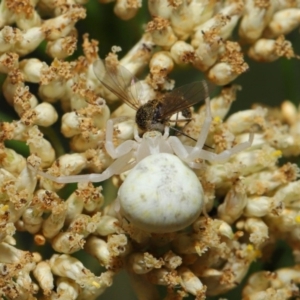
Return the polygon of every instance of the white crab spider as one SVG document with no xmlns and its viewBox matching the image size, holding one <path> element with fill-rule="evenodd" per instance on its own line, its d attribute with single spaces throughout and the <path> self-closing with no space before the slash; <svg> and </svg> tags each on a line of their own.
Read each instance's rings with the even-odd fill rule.
<svg viewBox="0 0 300 300">
<path fill-rule="evenodd" d="M 169 136 L 169 127 L 165 126 L 164 134 L 158 131 L 146 131 L 141 139 L 138 134 L 136 125 L 134 129 L 134 140 L 128 140 L 115 148 L 113 144 L 113 133 L 115 120 L 110 119 L 107 122 L 105 147 L 108 153 L 115 161 L 101 174 L 94 173 L 90 174 L 61 176 L 56 177 L 44 172 L 38 172 L 44 177 L 57 183 L 96 182 L 100 182 L 105 180 L 116 174 L 119 174 L 133 167 L 144 158 L 150 155 L 162 153 L 167 153 L 174 154 L 191 167 L 194 168 L 200 168 L 201 164 L 194 162 L 197 158 L 213 162 L 221 162 L 227 160 L 233 155 L 251 146 L 254 138 L 254 134 L 250 132 L 248 141 L 239 144 L 218 154 L 203 149 L 209 130 L 212 119 L 209 98 L 206 98 L 206 116 L 199 136 L 194 147 L 184 145 L 177 136 Z M 120 121 L 121 117 L 116 120 Z"/>
<path fill-rule="evenodd" d="M 201 168 L 202 164 L 194 162 L 198 159 L 207 160 L 211 162 L 221 162 L 227 160 L 233 155 L 251 146 L 254 138 L 254 134 L 250 132 L 248 141 L 235 146 L 218 154 L 203 149 L 205 142 L 207 138 L 212 120 L 209 97 L 205 98 L 206 112 L 204 124 L 194 147 L 184 145 L 177 136 L 169 136 L 169 127 L 165 124 L 171 116 L 167 114 L 165 119 L 156 119 L 155 114 L 151 109 L 155 108 L 159 113 L 161 108 L 157 102 L 150 104 L 150 110 L 154 123 L 141 122 L 146 130 L 141 139 L 138 133 L 137 124 L 134 128 L 134 140 L 128 140 L 114 148 L 113 139 L 114 124 L 127 118 L 119 118 L 107 121 L 105 146 L 108 153 L 115 160 L 102 174 L 73 175 L 56 177 L 46 173 L 39 172 L 42 176 L 58 183 L 85 182 L 101 182 L 115 175 L 131 169 L 128 176 L 123 183 L 118 192 L 118 210 L 134 225 L 143 230 L 151 232 L 170 232 L 182 229 L 194 222 L 201 213 L 204 202 L 203 187 L 195 174 L 186 164 L 193 168 Z M 136 97 L 131 94 L 129 100 L 123 91 L 126 86 L 125 81 L 119 81 L 115 75 L 111 74 L 106 83 L 101 81 L 108 89 L 112 85 L 118 96 L 121 96 L 126 103 L 134 108 L 138 109 Z M 186 87 L 177 89 L 174 94 L 180 102 L 182 93 Z M 190 88 L 196 88 L 197 82 L 188 86 Z M 185 103 L 178 112 L 187 107 Z M 192 94 L 194 102 L 196 93 Z M 164 133 L 157 131 L 163 128 Z M 208 92 L 207 85 L 204 90 Z M 148 119 L 142 119 L 141 121 L 148 121 Z"/>
<path fill-rule="evenodd" d="M 201 213 L 204 203 L 204 196 L 203 189 L 199 180 L 195 174 L 186 164 L 193 168 L 200 168 L 201 164 L 194 162 L 195 159 L 202 159 L 214 162 L 223 161 L 252 145 L 254 134 L 250 133 L 248 141 L 235 146 L 218 154 L 204 150 L 203 147 L 209 131 L 210 125 L 212 120 L 209 99 L 206 98 L 206 117 L 200 134 L 194 147 L 184 146 L 177 136 L 169 136 L 169 128 L 165 127 L 164 135 L 157 131 L 147 131 L 141 139 L 135 126 L 135 140 L 128 140 L 115 148 L 113 144 L 113 132 L 114 120 L 107 121 L 106 141 L 105 146 L 108 153 L 115 160 L 102 174 L 91 174 L 55 177 L 45 173 L 40 173 L 45 177 L 59 183 L 82 182 L 99 182 L 107 179 L 115 174 L 119 174 L 132 168 L 126 179 L 121 186 L 118 193 L 117 210 L 133 224 L 144 231 L 159 233 L 173 232 L 185 228 L 194 222 Z"/>
</svg>

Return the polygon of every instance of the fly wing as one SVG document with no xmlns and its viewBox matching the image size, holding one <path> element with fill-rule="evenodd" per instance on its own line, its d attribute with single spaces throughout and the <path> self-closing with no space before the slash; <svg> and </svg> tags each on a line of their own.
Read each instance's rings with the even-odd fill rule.
<svg viewBox="0 0 300 300">
<path fill-rule="evenodd" d="M 167 119 L 174 114 L 194 105 L 206 99 L 216 86 L 211 83 L 204 80 L 202 81 L 194 82 L 180 87 L 175 89 L 169 93 L 165 94 L 161 100 L 162 104 L 161 111 L 161 115 L 162 119 Z"/>
<path fill-rule="evenodd" d="M 136 110 L 140 107 L 140 99 L 141 91 L 142 87 L 137 78 L 135 78 L 133 74 L 124 67 L 120 65 L 115 68 L 107 68 L 109 67 L 102 68 L 105 66 L 101 60 L 96 60 L 93 65 L 94 72 L 99 81 L 109 90 L 114 94 L 120 99 L 122 100 L 131 107 Z M 103 69 L 105 69 L 105 73 L 103 75 Z"/>
</svg>

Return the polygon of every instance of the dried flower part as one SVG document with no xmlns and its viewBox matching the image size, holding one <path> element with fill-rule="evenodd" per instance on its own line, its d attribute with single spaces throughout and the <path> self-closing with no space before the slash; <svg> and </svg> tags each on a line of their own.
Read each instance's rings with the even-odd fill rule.
<svg viewBox="0 0 300 300">
<path fill-rule="evenodd" d="M 220 62 L 215 64 L 208 72 L 208 78 L 215 83 L 219 85 L 225 85 L 234 80 L 239 75 L 247 71 L 249 67 L 247 63 L 243 59 L 243 55 L 242 55 L 240 46 L 236 43 L 227 41 L 225 44 L 224 51 L 220 58 Z"/>
<path fill-rule="evenodd" d="M 64 59 L 73 54 L 77 47 L 77 40 L 75 36 L 71 35 L 52 41 L 48 41 L 47 46 L 46 53 L 51 57 L 59 59 Z"/>
<path fill-rule="evenodd" d="M 170 25 L 168 20 L 164 19 L 161 17 L 154 17 L 152 21 L 147 24 L 147 28 L 146 31 L 150 33 L 153 41 L 156 45 L 170 48 L 177 40 L 177 38 L 173 31 L 171 26 Z"/>
<path fill-rule="evenodd" d="M 142 4 L 141 0 L 117 0 L 115 5 L 114 10 L 115 14 L 121 19 L 126 20 L 128 20 L 134 17 L 141 6 Z"/>
<path fill-rule="evenodd" d="M 262 34 L 267 25 L 270 21 L 274 13 L 275 5 L 274 1 L 265 0 L 267 1 L 259 1 L 251 0 L 246 2 L 246 12 L 242 19 L 241 24 L 239 28 L 239 33 L 242 38 L 249 42 L 253 42 L 259 38 Z"/>
<path fill-rule="evenodd" d="M 147 0 L 151 19 L 134 26 L 144 31 L 127 53 L 118 53 L 129 46 L 115 44 L 102 62 L 99 57 L 99 41 L 90 39 L 88 31 L 81 37 L 79 21 L 87 17 L 86 0 L 3 0 L 0 4 L 0 71 L 3 75 L 2 94 L 15 113 L 13 122 L 3 121 L 0 125 L 0 295 L 6 299 L 95 299 L 111 286 L 116 273 L 126 269 L 138 298 L 161 299 L 156 285 L 164 286 L 164 299 L 181 299 L 190 296 L 200 299 L 223 294 L 241 284 L 254 260 L 270 259 L 278 239 L 289 244 L 296 263 L 300 262 L 299 245 L 300 230 L 299 199 L 300 190 L 299 167 L 288 159 L 300 156 L 300 109 L 287 99 L 279 108 L 253 106 L 226 117 L 241 87 L 230 83 L 249 69 L 243 55 L 259 63 L 275 61 L 282 57 L 299 59 L 286 35 L 299 26 L 299 2 L 292 0 L 201 1 L 165 0 Z M 226 85 L 221 92 L 203 106 L 190 112 L 178 111 L 162 125 L 163 133 L 149 131 L 143 136 L 135 127 L 136 110 L 148 101 L 160 100 L 179 83 L 173 79 L 175 71 L 184 76 L 190 66 L 218 85 Z M 243 287 L 241 299 L 288 299 L 299 296 L 299 265 L 270 272 L 262 270 L 251 275 Z M 116 0 L 114 13 L 123 20 L 134 18 L 142 4 L 141 0 Z M 23 231 L 38 245 L 37 251 L 52 250 L 48 261 L 40 253 L 18 249 Z M 91 254 L 103 270 L 98 277 L 72 255 L 79 251 L 84 262 Z M 113 92 L 101 83 L 107 74 L 114 74 L 118 81 Z M 75 190 L 62 189 L 70 178 L 79 181 Z M 182 130 L 178 137 L 168 135 L 166 124 Z M 121 102 L 128 94 L 135 98 L 134 109 Z M 113 176 L 113 186 L 108 182 L 99 186 L 86 181 L 103 181 Z M 17 141 L 29 154 L 23 154 L 11 141 Z M 132 35 L 124 32 L 125 39 L 131 41 Z M 61 183 L 53 182 L 56 177 L 63 178 Z M 75 59 L 78 50 L 84 53 Z M 113 0 L 99 0 L 107 4 Z M 56 132 L 59 125 L 62 135 Z M 117 201 L 111 200 L 118 193 Z"/>
<path fill-rule="evenodd" d="M 48 262 L 43 261 L 39 263 L 38 263 L 35 268 L 33 272 L 33 273 L 35 277 L 39 283 L 43 291 L 44 295 L 50 295 L 54 287 L 54 281 L 53 274 L 52 274 L 50 266 Z"/>
<path fill-rule="evenodd" d="M 271 62 L 276 60 L 280 57 L 286 57 L 289 59 L 295 57 L 294 50 L 293 52 L 292 44 L 288 41 L 286 41 L 283 35 L 280 35 L 276 40 L 266 39 L 260 39 L 254 43 L 252 47 L 249 50 L 248 55 L 253 59 L 258 61 L 267 62 Z"/>
<path fill-rule="evenodd" d="M 298 8 L 290 8 L 288 9 L 284 9 L 280 11 L 274 13 L 271 20 L 266 29 L 264 35 L 265 37 L 270 38 L 278 37 L 279 35 L 286 34 L 290 32 L 299 25 L 300 17 L 300 9 Z"/>
<path fill-rule="evenodd" d="M 298 273 L 299 271 L 297 266 L 294 267 L 278 269 L 276 272 L 263 271 L 253 274 L 249 279 L 246 286 L 243 290 L 243 295 L 247 295 L 248 299 L 255 299 L 259 298 L 270 299 L 277 297 L 284 299 L 287 299 L 298 293 L 295 283 L 298 283 Z"/>
</svg>

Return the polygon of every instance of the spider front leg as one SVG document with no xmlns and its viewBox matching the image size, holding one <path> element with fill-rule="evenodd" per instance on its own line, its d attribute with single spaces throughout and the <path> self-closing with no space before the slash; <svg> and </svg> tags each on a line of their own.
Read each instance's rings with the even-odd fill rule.
<svg viewBox="0 0 300 300">
<path fill-rule="evenodd" d="M 188 154 L 185 159 L 186 159 L 190 162 L 196 159 L 202 159 L 207 160 L 211 162 L 222 162 L 230 158 L 231 156 L 244 150 L 252 145 L 254 138 L 254 133 L 250 133 L 248 141 L 239 144 L 230 149 L 225 150 L 218 154 L 208 151 L 203 149 L 203 147 L 207 138 L 212 120 L 212 116 L 211 111 L 209 98 L 207 97 L 205 101 L 206 103 L 206 115 L 199 137 L 194 147 Z"/>
<path fill-rule="evenodd" d="M 194 161 L 193 156 L 197 157 L 197 153 L 201 150 L 202 150 L 205 144 L 205 142 L 209 133 L 210 127 L 212 121 L 212 117 L 210 105 L 210 99 L 208 95 L 205 100 L 205 107 L 206 109 L 204 122 L 203 122 L 200 134 L 197 140 L 196 144 L 193 149 L 189 154 L 189 159 Z"/>
<path fill-rule="evenodd" d="M 212 118 L 210 106 L 210 99 L 208 95 L 205 100 L 205 107 L 206 109 L 204 122 L 203 122 L 200 134 L 198 138 L 194 147 L 191 147 L 183 145 L 181 141 L 176 137 L 173 136 L 169 137 L 169 142 L 175 154 L 180 158 L 187 163 L 192 167 L 199 167 L 199 164 L 193 162 L 197 157 L 198 159 L 199 152 L 202 151 L 204 145 L 207 138 L 212 120 Z M 208 90 L 206 87 L 207 91 L 207 95 L 208 94 Z"/>
<path fill-rule="evenodd" d="M 207 160 L 211 162 L 223 162 L 227 160 L 232 156 L 246 149 L 252 145 L 254 138 L 254 133 L 250 133 L 248 141 L 235 145 L 233 148 L 225 150 L 220 153 L 214 153 L 203 149 L 199 150 L 199 151 L 195 156 L 194 152 L 193 155 L 188 155 L 188 160 L 193 160 L 197 158 Z"/>
<path fill-rule="evenodd" d="M 106 138 L 105 147 L 108 154 L 114 159 L 118 158 L 128 153 L 133 149 L 136 142 L 132 140 L 128 140 L 124 142 L 115 148 L 113 141 L 114 124 L 122 122 L 132 119 L 129 117 L 117 117 L 119 118 L 110 119 L 107 121 L 106 132 Z"/>
<path fill-rule="evenodd" d="M 50 174 L 40 171 L 38 171 L 38 174 L 54 182 L 62 184 L 70 183 L 91 182 L 101 182 L 107 179 L 116 174 L 120 174 L 128 169 L 129 161 L 130 161 L 132 157 L 132 153 L 130 152 L 114 161 L 105 171 L 100 174 L 95 173 L 80 175 L 69 175 L 56 177 Z"/>
<path fill-rule="evenodd" d="M 207 138 L 212 120 L 209 98 L 207 97 L 205 101 L 206 103 L 206 116 L 198 139 L 194 147 L 184 146 L 181 142 L 177 137 L 170 137 L 169 142 L 173 149 L 175 154 L 192 167 L 199 168 L 200 164 L 194 162 L 195 159 L 202 159 L 207 160 L 213 162 L 222 162 L 228 159 L 233 155 L 244 150 L 252 145 L 254 137 L 254 133 L 250 133 L 248 141 L 239 144 L 218 154 L 202 149 Z"/>
<path fill-rule="evenodd" d="M 100 182 L 105 180 L 116 174 L 119 174 L 127 170 L 130 165 L 129 162 L 133 155 L 132 151 L 135 146 L 136 141 L 130 140 L 126 141 L 117 147 L 115 148 L 113 144 L 113 127 L 115 123 L 126 121 L 131 118 L 126 117 L 122 117 L 114 119 L 107 121 L 106 135 L 106 139 L 105 146 L 108 153 L 113 159 L 116 159 L 105 171 L 100 174 L 95 173 L 82 175 L 69 175 L 56 177 L 50 174 L 38 170 L 38 174 L 54 182 L 64 184 L 68 183 L 91 182 Z"/>
</svg>

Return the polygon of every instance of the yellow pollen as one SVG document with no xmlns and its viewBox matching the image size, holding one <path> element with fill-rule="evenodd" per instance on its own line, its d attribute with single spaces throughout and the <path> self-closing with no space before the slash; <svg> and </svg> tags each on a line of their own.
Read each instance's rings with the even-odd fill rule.
<svg viewBox="0 0 300 300">
<path fill-rule="evenodd" d="M 247 250 L 250 252 L 253 252 L 250 254 L 254 255 L 255 258 L 258 258 L 262 256 L 262 254 L 260 250 L 259 249 L 255 249 L 253 245 L 252 244 L 248 244 L 247 246 Z"/>
<path fill-rule="evenodd" d="M 249 251 L 253 251 L 254 249 L 253 245 L 252 244 L 248 244 L 247 247 L 248 252 Z"/>
<path fill-rule="evenodd" d="M 97 288 L 100 288 L 100 284 L 95 281 L 93 281 L 92 284 L 94 286 Z"/>
<path fill-rule="evenodd" d="M 295 217 L 295 222 L 299 224 L 300 222 L 300 215 L 299 215 Z"/>
<path fill-rule="evenodd" d="M 8 205 L 4 205 L 1 207 L 1 211 L 5 212 L 6 211 L 10 208 L 9 207 Z"/>
<path fill-rule="evenodd" d="M 261 250 L 257 249 L 255 251 L 255 256 L 256 258 L 260 258 L 262 255 L 262 254 Z"/>
<path fill-rule="evenodd" d="M 221 123 L 222 120 L 221 119 L 219 116 L 215 116 L 213 120 L 215 123 Z"/>
<path fill-rule="evenodd" d="M 281 150 L 277 150 L 272 153 L 274 155 L 272 156 L 281 157 L 282 155 L 282 151 Z"/>
</svg>

